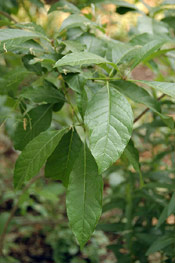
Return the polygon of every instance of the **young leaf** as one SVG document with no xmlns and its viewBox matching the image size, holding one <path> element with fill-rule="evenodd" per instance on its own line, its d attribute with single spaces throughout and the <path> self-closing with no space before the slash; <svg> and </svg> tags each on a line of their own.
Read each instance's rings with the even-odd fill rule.
<svg viewBox="0 0 175 263">
<path fill-rule="evenodd" d="M 51 7 L 48 12 L 49 13 L 54 12 L 52 11 L 57 11 L 58 9 L 58 12 L 61 8 L 62 11 L 73 13 L 78 13 L 80 12 L 80 8 L 79 10 L 76 6 L 69 2 L 64 0 L 59 0 L 61 1 L 57 2 L 51 6 Z"/>
<path fill-rule="evenodd" d="M 162 114 L 161 111 L 159 103 L 143 88 L 131 82 L 122 80 L 120 80 L 113 82 L 116 88 L 123 94 L 132 100 L 137 103 L 141 103 L 145 105 L 149 108 L 154 112 L 159 115 L 162 120 L 171 128 L 175 127 L 174 126 L 174 122 L 172 118 Z"/>
<path fill-rule="evenodd" d="M 92 53 L 86 52 L 74 52 L 76 53 L 72 53 L 65 56 L 56 62 L 55 66 L 53 67 L 62 67 L 67 65 L 72 66 L 81 66 L 85 64 L 98 64 L 105 63 L 109 62 L 105 59 L 99 56 Z"/>
<path fill-rule="evenodd" d="M 163 82 L 153 81 L 137 80 L 133 80 L 137 82 L 143 83 L 161 92 L 174 98 L 175 98 L 175 83 Z"/>
<path fill-rule="evenodd" d="M 89 103 L 88 102 L 87 109 L 85 115 L 85 123 L 89 131 L 90 149 L 93 155 L 97 162 L 99 170 L 99 173 L 101 173 L 109 167 L 119 158 L 127 144 L 131 136 L 132 130 L 133 119 L 133 115 L 132 110 L 130 105 L 123 95 L 113 88 L 107 85 L 97 92 Z"/>
<path fill-rule="evenodd" d="M 0 29 L 0 52 L 5 52 L 11 50 L 12 47 L 13 49 L 13 45 L 17 45 L 21 44 L 26 41 L 35 38 L 42 38 L 47 39 L 47 37 L 37 32 L 33 32 L 24 30 L 16 29 Z"/>
<path fill-rule="evenodd" d="M 136 149 L 132 140 L 130 140 L 124 151 L 123 155 L 127 156 L 126 157 L 132 165 L 136 171 L 140 174 L 141 170 L 140 172 L 139 156 L 138 150 Z"/>
<path fill-rule="evenodd" d="M 142 61 L 148 57 L 149 57 L 163 45 L 166 41 L 161 39 L 162 40 L 154 40 L 148 43 L 141 47 L 136 46 L 134 49 L 131 49 L 126 53 L 124 55 L 120 60 L 118 63 L 120 64 L 127 63 L 129 66 L 130 71 L 131 71 Z"/>
<path fill-rule="evenodd" d="M 98 221 L 101 215 L 102 209 L 102 190 L 103 186 L 102 177 L 98 175 L 98 171 L 96 163 L 94 159 L 86 145 L 82 146 L 78 157 L 75 162 L 70 176 L 68 188 L 66 201 L 67 209 L 68 216 L 71 228 L 77 239 L 81 247 L 85 245 L 88 240 L 93 232 Z"/>
<path fill-rule="evenodd" d="M 52 118 L 52 105 L 48 104 L 46 105 L 41 105 L 32 109 L 32 110 L 25 114 L 23 118 L 23 121 L 20 121 L 15 132 L 14 139 L 14 143 L 15 149 L 19 150 L 23 150 L 26 145 L 34 138 L 39 135 L 42 131 L 44 131 L 49 128 Z"/>
<path fill-rule="evenodd" d="M 50 85 L 51 86 L 45 85 L 41 86 L 35 87 L 28 87 L 24 89 L 23 90 L 20 95 L 22 97 L 30 100 L 34 102 L 35 103 L 39 103 L 43 102 L 50 103 L 58 103 L 63 102 L 64 104 L 65 100 L 64 95 L 57 89 Z"/>
<path fill-rule="evenodd" d="M 52 153 L 55 149 L 62 137 L 68 130 L 68 128 L 63 128 L 65 129 L 54 131 L 46 131 L 42 133 L 31 141 L 27 145 L 24 150 L 19 157 L 16 162 L 14 174 L 14 185 L 17 189 L 21 188 L 22 184 L 27 181 L 29 180 L 37 174 L 46 161 L 47 159 Z"/>
<path fill-rule="evenodd" d="M 18 67 L 14 68 L 5 74 L 4 73 L 3 77 L 0 77 L 0 94 L 10 94 L 8 95 L 14 94 L 18 87 L 21 82 L 26 78 L 31 77 L 32 74 L 35 74 L 28 71 L 23 67 Z"/>
<path fill-rule="evenodd" d="M 68 29 L 78 27 L 82 27 L 82 26 L 86 27 L 92 25 L 96 25 L 95 23 L 85 17 L 85 16 L 77 14 L 72 14 L 74 15 L 71 15 L 63 21 L 63 22 L 59 30 L 60 32 L 66 29 Z"/>
<path fill-rule="evenodd" d="M 79 154 L 80 148 L 82 144 L 80 139 L 76 131 L 75 130 L 71 130 L 66 134 L 64 135 L 55 150 L 49 158 L 48 158 L 45 169 L 45 175 L 47 178 L 51 178 L 57 180 L 62 180 L 63 184 L 68 187 L 69 175 L 76 159 Z"/>
</svg>

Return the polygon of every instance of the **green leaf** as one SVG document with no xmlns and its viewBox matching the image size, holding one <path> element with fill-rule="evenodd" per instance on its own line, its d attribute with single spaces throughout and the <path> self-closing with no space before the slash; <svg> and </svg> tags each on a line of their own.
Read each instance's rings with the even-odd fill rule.
<svg viewBox="0 0 175 263">
<path fill-rule="evenodd" d="M 168 205 L 168 216 L 169 216 L 174 212 L 175 208 L 175 193 L 173 193 L 172 197 Z"/>
<path fill-rule="evenodd" d="M 17 45 L 21 44 L 26 41 L 35 38 L 42 38 L 47 39 L 47 37 L 37 32 L 33 32 L 24 30 L 16 29 L 0 29 L 0 53 L 3 52 L 5 52 L 11 50 L 12 47 L 13 49 L 13 45 Z"/>
<path fill-rule="evenodd" d="M 39 8 L 44 7 L 44 4 L 40 1 L 42 0 L 29 0 L 30 2 L 34 4 Z"/>
<path fill-rule="evenodd" d="M 14 139 L 14 143 L 15 149 L 19 150 L 23 150 L 26 145 L 34 138 L 39 135 L 42 131 L 44 131 L 49 128 L 52 118 L 52 105 L 48 104 L 49 105 L 41 105 L 37 107 L 34 108 L 24 115 L 22 121 L 20 121 L 15 132 Z"/>
<path fill-rule="evenodd" d="M 83 146 L 82 146 L 79 152 L 79 156 L 77 158 L 74 164 L 72 171 L 70 175 L 69 183 L 67 193 L 66 203 L 67 207 L 67 212 L 71 228 L 77 239 L 82 249 L 90 237 L 93 232 L 98 221 L 101 215 L 102 209 L 102 192 L 103 184 L 102 177 L 98 175 L 98 171 L 96 163 L 94 159 L 86 145 Z"/>
<path fill-rule="evenodd" d="M 17 189 L 21 188 L 22 184 L 27 181 L 28 181 L 38 173 L 46 161 L 47 159 L 52 153 L 55 149 L 62 137 L 68 130 L 68 128 L 66 128 L 61 130 L 55 131 L 45 131 L 28 143 L 24 150 L 18 158 L 16 162 L 14 174 L 14 185 Z"/>
<path fill-rule="evenodd" d="M 139 153 L 137 149 L 136 149 L 132 140 L 130 140 L 124 151 L 123 155 L 126 156 L 126 157 L 132 165 L 136 171 L 140 174 L 141 170 L 140 171 L 139 157 Z"/>
<path fill-rule="evenodd" d="M 81 74 L 69 74 L 64 76 L 64 80 L 65 80 L 69 87 L 70 88 L 76 92 L 78 93 L 82 93 L 81 92 L 85 84 L 86 80 Z"/>
<path fill-rule="evenodd" d="M 69 2 L 64 0 L 59 0 L 61 1 L 57 2 L 51 6 L 51 7 L 48 12 L 49 13 L 53 12 L 54 11 L 58 11 L 60 10 L 66 12 L 75 13 L 79 13 L 80 11 L 80 9 L 76 7 L 76 6 Z"/>
<path fill-rule="evenodd" d="M 45 176 L 52 179 L 57 180 L 61 180 L 65 186 L 68 186 L 70 172 L 72 171 L 72 168 L 79 153 L 82 143 L 76 131 L 75 130 L 71 130 L 66 134 L 64 135 L 55 150 L 49 158 L 48 158 L 45 169 Z"/>
<path fill-rule="evenodd" d="M 162 236 L 164 237 L 160 237 L 154 242 L 153 243 L 146 253 L 146 255 L 149 255 L 154 253 L 163 249 L 169 245 L 174 244 L 174 237 L 166 236 Z"/>
<path fill-rule="evenodd" d="M 175 83 L 163 82 L 153 81 L 137 80 L 132 80 L 138 82 L 143 83 L 161 92 L 174 98 L 175 98 Z"/>
<path fill-rule="evenodd" d="M 85 115 L 85 124 L 89 131 L 90 149 L 94 157 L 97 162 L 100 173 L 104 171 L 108 168 L 119 158 L 127 144 L 131 136 L 132 131 L 133 119 L 133 115 L 132 110 L 130 105 L 123 95 L 121 94 L 115 89 L 108 86 L 105 86 L 97 92 L 89 103 L 88 102 L 87 109 Z"/>
<path fill-rule="evenodd" d="M 120 60 L 118 63 L 120 64 L 127 63 L 128 63 L 130 71 L 131 71 L 141 62 L 152 54 L 160 48 L 166 41 L 161 39 L 162 40 L 154 40 L 148 43 L 141 47 L 137 47 L 137 45 L 135 48 L 130 50 L 126 53 L 124 55 Z"/>
<path fill-rule="evenodd" d="M 143 88 L 129 81 L 119 80 L 118 81 L 114 81 L 115 87 L 123 94 L 132 100 L 137 103 L 141 103 L 145 105 L 149 108 L 154 112 L 159 115 L 164 122 L 171 128 L 175 127 L 174 126 L 174 122 L 172 118 L 165 115 L 161 114 L 161 111 L 159 103 Z"/>
<path fill-rule="evenodd" d="M 38 62 L 34 64 L 30 64 L 30 63 L 35 57 L 34 55 L 28 54 L 22 57 L 22 61 L 25 67 L 28 71 L 34 72 L 38 75 L 41 75 L 42 73 L 42 69 L 41 64 L 42 63 Z"/>
<path fill-rule="evenodd" d="M 74 15 L 71 15 L 63 21 L 63 22 L 59 30 L 60 32 L 66 29 L 67 30 L 71 28 L 79 27 L 83 27 L 87 28 L 85 27 L 96 25 L 95 23 L 85 17 L 85 16 L 77 14 L 72 14 Z"/>
<path fill-rule="evenodd" d="M 106 51 L 106 45 L 107 47 L 105 40 L 103 39 L 101 39 L 97 37 L 92 34 L 88 33 L 84 33 L 83 35 L 78 38 L 78 41 L 82 43 L 82 44 L 86 46 L 86 51 L 92 53 L 93 53 L 102 57 L 105 57 Z"/>
<path fill-rule="evenodd" d="M 51 86 L 45 85 L 37 87 L 28 87 L 23 90 L 20 95 L 22 97 L 30 100 L 35 103 L 39 103 L 43 102 L 50 103 L 58 103 L 63 102 L 64 104 L 65 100 L 64 95 L 57 89 Z"/>
<path fill-rule="evenodd" d="M 98 64 L 105 63 L 109 62 L 105 59 L 99 56 L 92 53 L 86 52 L 76 52 L 64 56 L 64 57 L 57 61 L 54 67 L 62 67 L 67 65 L 72 66 L 81 66 L 85 64 Z"/>
<path fill-rule="evenodd" d="M 26 78 L 30 76 L 30 78 L 32 74 L 35 74 L 26 70 L 25 68 L 21 67 L 18 67 L 14 68 L 5 74 L 3 74 L 0 78 L 0 94 L 8 94 L 10 95 L 15 94 L 16 91 L 19 86 L 20 83 Z"/>
</svg>

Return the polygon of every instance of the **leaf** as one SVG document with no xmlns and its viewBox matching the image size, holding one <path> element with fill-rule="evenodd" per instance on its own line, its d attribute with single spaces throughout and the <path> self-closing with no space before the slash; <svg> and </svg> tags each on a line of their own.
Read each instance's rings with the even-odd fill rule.
<svg viewBox="0 0 175 263">
<path fill-rule="evenodd" d="M 88 102 L 87 109 L 85 115 L 85 124 L 89 131 L 90 149 L 98 165 L 99 173 L 101 173 L 111 166 L 120 156 L 124 150 L 131 136 L 132 130 L 133 118 L 133 114 L 130 105 L 123 95 L 113 88 L 108 86 L 105 86 L 97 92 L 89 103 Z"/>
<path fill-rule="evenodd" d="M 58 103 L 63 102 L 64 104 L 65 100 L 64 95 L 57 89 L 51 86 L 45 85 L 37 87 L 28 87 L 23 90 L 20 95 L 22 97 L 30 100 L 34 102 L 35 103 L 39 103 L 43 102 L 50 103 Z"/>
<path fill-rule="evenodd" d="M 169 245 L 174 244 L 174 237 L 166 236 L 166 235 L 162 237 L 160 237 L 154 242 L 153 243 L 146 253 L 147 256 L 154 253 L 155 252 L 159 251 L 163 249 Z"/>
<path fill-rule="evenodd" d="M 127 156 L 126 157 L 132 165 L 136 171 L 140 174 L 141 170 L 140 169 L 139 158 L 139 154 L 137 149 L 136 149 L 132 140 L 130 140 L 124 151 L 123 155 Z"/>
<path fill-rule="evenodd" d="M 112 82 L 114 83 L 116 88 L 123 94 L 132 100 L 137 103 L 141 103 L 145 105 L 149 108 L 154 112 L 159 115 L 164 122 L 171 128 L 175 127 L 174 126 L 174 122 L 173 119 L 165 115 L 161 114 L 161 111 L 159 103 L 143 88 L 131 82 L 122 80 Z"/>
<path fill-rule="evenodd" d="M 35 56 L 30 54 L 28 54 L 22 57 L 22 61 L 25 67 L 28 71 L 34 72 L 38 75 L 42 75 L 42 70 L 41 63 L 37 62 L 39 63 L 34 64 L 30 64 L 31 60 L 35 58 Z"/>
<path fill-rule="evenodd" d="M 47 37 L 37 32 L 33 32 L 24 30 L 16 29 L 0 29 L 0 53 L 3 52 L 5 52 L 11 50 L 12 47 L 13 49 L 13 45 L 19 45 L 28 40 L 35 38 L 42 38 L 47 39 Z"/>
<path fill-rule="evenodd" d="M 64 57 L 57 61 L 54 67 L 62 67 L 67 65 L 72 66 L 81 66 L 85 64 L 98 64 L 105 63 L 109 62 L 105 59 L 99 56 L 92 53 L 86 52 L 76 52 L 64 56 Z"/>
<path fill-rule="evenodd" d="M 137 80 L 133 80 L 137 82 L 143 83 L 161 92 L 174 98 L 175 98 L 175 83 L 163 82 L 153 81 Z"/>
<path fill-rule="evenodd" d="M 60 142 L 50 157 L 48 158 L 45 169 L 45 176 L 52 179 L 57 180 L 62 180 L 63 183 L 67 188 L 69 180 L 69 176 L 76 159 L 79 154 L 80 148 L 82 144 L 80 139 L 76 131 L 71 129 L 68 133 L 63 136 Z"/>
<path fill-rule="evenodd" d="M 83 35 L 78 38 L 78 41 L 84 45 L 86 46 L 86 51 L 92 53 L 93 53 L 102 57 L 105 57 L 106 51 L 106 41 L 105 43 L 104 39 L 101 39 L 97 37 L 92 34 L 88 33 L 84 33 Z"/>
<path fill-rule="evenodd" d="M 19 150 L 23 150 L 26 145 L 34 138 L 39 135 L 42 131 L 44 131 L 49 128 L 52 118 L 52 105 L 48 104 L 46 105 L 41 105 L 37 107 L 34 108 L 27 113 L 23 116 L 23 121 L 20 121 L 15 132 L 14 139 L 14 143 L 15 149 Z"/>
<path fill-rule="evenodd" d="M 172 197 L 168 205 L 168 216 L 169 216 L 174 212 L 175 208 L 175 193 L 173 193 Z"/>
<path fill-rule="evenodd" d="M 69 87 L 70 88 L 76 92 L 78 93 L 82 93 L 81 92 L 85 84 L 86 80 L 81 74 L 69 74 L 64 76 L 64 80 L 65 80 Z"/>
<path fill-rule="evenodd" d="M 54 11 L 60 10 L 65 12 L 76 13 L 80 13 L 80 9 L 76 7 L 76 6 L 69 2 L 64 0 L 59 0 L 61 1 L 57 2 L 51 6 L 51 7 L 48 12 L 49 13 L 50 13 Z"/>
<path fill-rule="evenodd" d="M 66 29 L 67 30 L 71 28 L 80 27 L 84 27 L 86 28 L 88 26 L 95 26 L 96 24 L 90 20 L 85 17 L 85 16 L 77 14 L 72 14 L 74 15 L 67 16 L 69 17 L 65 19 L 62 24 L 59 30 L 60 32 Z"/>
<path fill-rule="evenodd" d="M 156 228 L 159 228 L 170 215 L 174 212 L 175 208 L 175 193 L 173 193 L 172 197 L 168 205 L 166 206 L 165 207 L 162 212 L 159 218 L 158 222 L 156 226 Z"/>
<path fill-rule="evenodd" d="M 71 228 L 79 243 L 82 249 L 90 237 L 93 232 L 98 221 L 101 215 L 102 209 L 102 192 L 103 184 L 102 177 L 98 175 L 98 171 L 96 163 L 94 159 L 86 145 L 82 146 L 78 157 L 75 162 L 70 176 L 66 200 L 67 212 Z"/>
<path fill-rule="evenodd" d="M 17 189 L 21 188 L 22 184 L 27 181 L 28 181 L 38 173 L 46 161 L 47 159 L 52 153 L 55 149 L 62 137 L 68 130 L 68 128 L 63 129 L 55 131 L 45 131 L 28 143 L 24 150 L 18 158 L 16 162 L 14 174 L 14 187 Z"/>
<path fill-rule="evenodd" d="M 162 39 L 160 40 L 154 40 L 148 43 L 141 47 L 137 47 L 137 46 L 133 49 L 129 50 L 126 54 L 125 52 L 124 56 L 120 59 L 119 64 L 128 63 L 131 72 L 140 62 L 141 62 L 152 54 L 160 48 L 160 47 L 167 41 Z"/>
<path fill-rule="evenodd" d="M 20 83 L 26 78 L 30 76 L 30 78 L 32 74 L 35 74 L 26 70 L 25 68 L 21 67 L 18 67 L 14 68 L 5 74 L 2 75 L 2 77 L 0 77 L 0 94 L 6 94 L 10 95 L 15 94 L 16 91 Z"/>
<path fill-rule="evenodd" d="M 29 0 L 30 2 L 34 4 L 39 8 L 44 7 L 44 4 L 40 1 L 42 0 Z"/>
</svg>

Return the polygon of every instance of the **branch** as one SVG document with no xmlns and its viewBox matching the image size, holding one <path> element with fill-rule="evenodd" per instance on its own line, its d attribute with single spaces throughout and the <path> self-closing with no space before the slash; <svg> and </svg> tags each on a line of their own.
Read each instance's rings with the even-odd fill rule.
<svg viewBox="0 0 175 263">
<path fill-rule="evenodd" d="M 0 257 L 3 256 L 3 248 L 5 239 L 9 225 L 11 222 L 14 216 L 16 211 L 18 208 L 20 201 L 21 194 L 22 195 L 30 188 L 30 186 L 40 178 L 43 176 L 41 175 L 39 175 L 35 177 L 30 180 L 29 182 L 24 188 L 22 192 L 18 199 L 17 203 L 16 204 L 12 209 L 10 213 L 9 217 L 5 224 L 3 231 L 0 237 Z"/>
<path fill-rule="evenodd" d="M 2 15 L 6 17 L 10 20 L 14 22 L 15 23 L 17 23 L 16 19 L 15 19 L 7 13 L 3 11 L 0 10 L 0 15 Z"/>
<path fill-rule="evenodd" d="M 145 110 L 134 119 L 134 123 L 135 123 L 143 116 L 149 111 L 149 108 L 146 108 Z M 159 102 L 162 98 L 166 96 L 166 94 L 162 94 L 158 99 Z"/>
</svg>

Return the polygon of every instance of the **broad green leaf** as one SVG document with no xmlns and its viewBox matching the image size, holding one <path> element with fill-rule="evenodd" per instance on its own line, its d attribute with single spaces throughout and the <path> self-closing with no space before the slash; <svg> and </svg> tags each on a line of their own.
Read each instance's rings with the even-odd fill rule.
<svg viewBox="0 0 175 263">
<path fill-rule="evenodd" d="M 175 83 L 163 82 L 153 81 L 137 80 L 133 80 L 137 82 L 143 83 L 161 92 L 174 98 L 175 98 Z"/>
<path fill-rule="evenodd" d="M 86 243 L 89 239 L 94 230 L 99 219 L 101 215 L 102 209 L 102 193 L 103 185 L 102 176 L 98 175 L 98 171 L 96 163 L 94 159 L 86 145 L 82 146 L 79 152 L 79 156 L 77 157 L 70 175 L 69 183 L 67 193 L 66 203 L 68 216 L 71 228 L 77 239 L 81 247 L 82 248 Z"/>
<path fill-rule="evenodd" d="M 166 37 L 167 32 L 168 34 L 168 29 L 167 24 L 147 16 L 140 16 L 138 19 L 138 32 L 141 33 L 148 33 L 154 35 L 155 35 L 155 39 L 157 34 L 158 35 L 165 34 L 165 39 Z"/>
<path fill-rule="evenodd" d="M 81 66 L 85 64 L 98 64 L 105 63 L 109 62 L 105 59 L 99 56 L 92 53 L 86 52 L 76 52 L 64 56 L 64 57 L 57 61 L 54 67 L 62 67 L 67 65 L 70 66 Z"/>
<path fill-rule="evenodd" d="M 35 103 L 47 102 L 48 103 L 58 103 L 63 102 L 64 104 L 65 100 L 64 95 L 57 89 L 51 86 L 45 85 L 37 87 L 28 87 L 24 89 L 23 90 L 20 95 L 22 97 L 30 100 L 34 102 Z"/>
<path fill-rule="evenodd" d="M 68 128 L 64 128 L 66 129 L 51 131 L 46 131 L 42 133 L 29 142 L 22 153 L 21 153 L 16 162 L 14 174 L 14 185 L 17 189 L 21 188 L 22 184 L 27 181 L 28 181 L 38 173 L 48 158 L 52 153 L 55 149 L 62 137 L 68 130 Z"/>
<path fill-rule="evenodd" d="M 64 80 L 65 80 L 69 87 L 70 88 L 76 92 L 78 93 L 82 93 L 81 92 L 85 84 L 86 80 L 81 74 L 69 74 L 65 76 L 64 75 Z"/>
<path fill-rule="evenodd" d="M 80 139 L 76 131 L 75 130 L 71 130 L 66 134 L 64 135 L 55 150 L 49 158 L 48 158 L 45 169 L 45 176 L 52 179 L 57 180 L 62 180 L 63 184 L 66 186 L 68 186 L 70 172 L 72 171 L 72 168 L 78 155 L 82 144 Z"/>
<path fill-rule="evenodd" d="M 129 66 L 130 71 L 131 71 L 141 62 L 148 57 L 149 57 L 162 46 L 165 42 L 165 40 L 154 40 L 150 42 L 141 47 L 137 47 L 137 46 L 133 49 L 130 50 L 126 53 L 124 55 L 118 62 L 120 64 L 127 63 Z"/>
<path fill-rule="evenodd" d="M 158 251 L 160 251 L 166 247 L 172 244 L 174 244 L 174 237 L 166 236 L 167 235 L 160 237 L 154 242 L 153 243 L 146 253 L 146 255 L 149 255 L 154 253 Z"/>
<path fill-rule="evenodd" d="M 76 7 L 76 6 L 69 2 L 64 0 L 59 0 L 61 1 L 57 2 L 51 6 L 51 7 L 48 12 L 49 13 L 53 12 L 54 11 L 59 11 L 59 10 L 72 13 L 80 13 L 80 9 Z"/>
<path fill-rule="evenodd" d="M 124 43 L 117 41 L 119 42 L 109 42 L 108 45 L 107 53 L 106 55 L 107 59 L 115 63 L 118 63 L 122 57 L 126 54 L 131 50 L 135 49 L 136 48 L 131 45 Z"/>
<path fill-rule="evenodd" d="M 116 88 L 123 94 L 132 100 L 137 103 L 141 103 L 145 105 L 149 108 L 154 112 L 159 115 L 164 122 L 171 128 L 175 127 L 174 126 L 174 122 L 173 119 L 165 115 L 161 114 L 161 111 L 160 106 L 157 100 L 154 99 L 146 90 L 139 86 L 131 82 L 122 80 L 120 80 L 113 82 Z"/>
<path fill-rule="evenodd" d="M 19 150 L 23 150 L 26 145 L 34 138 L 39 135 L 42 131 L 44 131 L 49 128 L 52 118 L 52 105 L 48 104 L 46 105 L 41 105 L 37 107 L 34 108 L 27 113 L 23 116 L 23 120 L 20 121 L 15 132 L 14 139 L 14 143 L 15 149 Z"/>
<path fill-rule="evenodd" d="M 96 25 L 95 23 L 85 17 L 85 16 L 77 14 L 72 14 L 74 15 L 71 15 L 63 21 L 63 22 L 59 30 L 60 32 L 66 29 L 67 30 L 71 28 L 79 27 L 83 27 L 87 28 L 85 27 Z"/>
<path fill-rule="evenodd" d="M 83 35 L 78 38 L 78 41 L 81 43 L 86 46 L 86 51 L 92 53 L 93 53 L 102 57 L 105 57 L 107 44 L 106 43 L 104 39 L 101 39 L 97 37 L 92 34 L 88 33 L 84 33 Z"/>
<path fill-rule="evenodd" d="M 5 74 L 1 75 L 0 78 L 0 94 L 8 94 L 10 95 L 15 94 L 16 91 L 20 83 L 26 78 L 31 77 L 32 74 L 35 74 L 26 70 L 25 68 L 21 67 L 18 67 L 14 68 Z"/>
<path fill-rule="evenodd" d="M 28 54 L 22 57 L 22 61 L 25 67 L 28 71 L 34 72 L 38 75 L 42 75 L 42 69 L 41 64 L 42 63 L 38 62 L 34 64 L 29 63 L 35 58 L 35 56 L 30 54 Z"/>
<path fill-rule="evenodd" d="M 139 158 L 139 154 L 137 149 L 136 149 L 132 140 L 130 140 L 124 151 L 123 155 L 126 156 L 126 157 L 132 165 L 136 171 L 140 174 L 141 170 L 140 169 Z"/>
<path fill-rule="evenodd" d="M 85 49 L 85 45 L 82 44 L 77 41 L 68 40 L 62 41 L 59 43 L 65 45 L 64 53 L 63 51 L 62 54 L 65 54 L 69 52 L 69 51 L 74 52 L 80 52 L 84 50 Z"/>
<path fill-rule="evenodd" d="M 111 166 L 120 156 L 124 150 L 131 136 L 132 131 L 133 115 L 132 110 L 130 105 L 123 95 L 121 94 L 115 89 L 107 85 L 101 89 L 93 96 L 92 100 L 88 103 L 87 108 L 85 115 L 85 124 L 89 131 L 90 149 L 98 165 L 99 173 L 101 173 Z"/>
<path fill-rule="evenodd" d="M 0 29 L 0 52 L 6 52 L 12 49 L 10 48 L 13 48 L 13 45 L 19 45 L 28 40 L 35 38 L 42 38 L 47 39 L 47 37 L 43 35 L 38 32 L 33 32 L 24 30 L 16 29 Z"/>
</svg>

